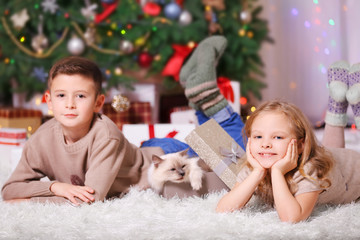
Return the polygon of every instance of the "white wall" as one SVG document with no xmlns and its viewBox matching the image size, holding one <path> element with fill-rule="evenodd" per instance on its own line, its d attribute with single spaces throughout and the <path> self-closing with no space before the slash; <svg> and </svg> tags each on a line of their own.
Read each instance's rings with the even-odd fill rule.
<svg viewBox="0 0 360 240">
<path fill-rule="evenodd" d="M 264 101 L 276 98 L 281 98 L 293 103 L 300 107 L 313 123 L 323 120 L 327 105 L 328 96 L 327 81 L 327 68 L 336 60 L 347 60 L 352 64 L 360 61 L 360 43 L 359 39 L 360 33 L 359 20 L 360 0 L 318 0 L 318 5 L 312 0 L 261 0 L 257 3 L 265 7 L 261 17 L 268 20 L 271 37 L 275 40 L 275 44 L 264 44 L 262 48 L 261 53 L 265 66 L 266 77 L 264 80 L 269 86 L 262 91 Z M 328 24 L 330 19 L 334 19 L 335 25 Z M 297 9 L 297 15 L 293 13 L 293 9 Z M 353 116 L 349 108 L 350 117 Z M 306 26 L 306 20 L 310 25 Z"/>
</svg>

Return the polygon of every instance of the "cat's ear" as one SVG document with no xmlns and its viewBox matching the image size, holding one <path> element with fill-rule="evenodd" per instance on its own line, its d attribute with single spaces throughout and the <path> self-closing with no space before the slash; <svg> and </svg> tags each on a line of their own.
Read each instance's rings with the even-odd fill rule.
<svg viewBox="0 0 360 240">
<path fill-rule="evenodd" d="M 157 168 L 162 161 L 165 161 L 163 159 L 158 156 L 153 154 L 152 156 L 152 160 L 154 164 L 155 167 Z"/>
<path fill-rule="evenodd" d="M 180 156 L 186 156 L 189 149 L 190 148 L 188 148 L 184 150 L 180 152 L 179 151 Z"/>
</svg>

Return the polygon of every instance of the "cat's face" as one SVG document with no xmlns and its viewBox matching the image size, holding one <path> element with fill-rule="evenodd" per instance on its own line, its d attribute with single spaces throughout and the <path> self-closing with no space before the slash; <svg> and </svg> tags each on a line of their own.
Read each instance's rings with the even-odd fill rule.
<svg viewBox="0 0 360 240">
<path fill-rule="evenodd" d="M 161 175 L 163 179 L 167 181 L 178 182 L 182 182 L 188 178 L 190 169 L 189 162 L 189 161 L 185 156 L 180 153 L 176 153 L 172 154 L 168 154 L 161 157 L 155 156 L 154 154 L 153 159 L 153 160 L 157 174 L 159 177 Z"/>
</svg>

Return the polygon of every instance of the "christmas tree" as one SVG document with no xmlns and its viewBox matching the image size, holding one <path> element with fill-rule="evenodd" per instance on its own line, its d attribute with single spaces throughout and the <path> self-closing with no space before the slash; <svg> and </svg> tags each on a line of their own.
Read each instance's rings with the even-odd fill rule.
<svg viewBox="0 0 360 240">
<path fill-rule="evenodd" d="M 242 95 L 247 96 L 251 91 L 257 98 L 261 98 L 260 89 L 266 86 L 257 79 L 263 75 L 261 59 L 258 53 L 263 41 L 269 40 L 267 22 L 259 17 L 262 7 L 256 5 L 256 0 L 201 0 L 178 0 L 174 1 L 158 0 L 104 0 L 98 1 L 90 0 L 78 1 L 56 0 L 1 0 L 0 9 L 1 20 L 0 25 L 0 91 L 1 101 L 7 100 L 13 91 L 25 92 L 29 98 L 35 93 L 42 92 L 46 89 L 47 72 L 55 61 L 65 56 L 74 55 L 84 56 L 97 62 L 103 71 L 106 78 L 105 88 L 122 85 L 130 87 L 135 80 L 126 74 L 124 70 L 136 71 L 146 68 L 149 74 L 162 74 L 165 78 L 163 84 L 169 87 L 176 84 L 181 66 L 198 42 L 210 35 L 219 34 L 227 38 L 228 46 L 217 67 L 219 76 L 241 82 Z"/>
</svg>

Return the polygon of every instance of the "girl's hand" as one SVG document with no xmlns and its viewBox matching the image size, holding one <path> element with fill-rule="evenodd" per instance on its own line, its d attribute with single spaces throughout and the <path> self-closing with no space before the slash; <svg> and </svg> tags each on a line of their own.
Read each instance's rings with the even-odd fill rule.
<svg viewBox="0 0 360 240">
<path fill-rule="evenodd" d="M 79 186 L 66 183 L 56 182 L 50 186 L 50 191 L 52 191 L 56 196 L 60 196 L 66 198 L 76 205 L 79 205 L 79 203 L 75 198 L 75 197 L 87 203 L 94 202 L 95 200 L 94 195 L 93 197 L 94 191 L 92 188 L 85 186 Z"/>
<path fill-rule="evenodd" d="M 262 172 L 265 172 L 266 170 L 253 156 L 250 149 L 251 140 L 249 137 L 248 142 L 246 148 L 246 152 L 247 160 L 253 168 L 254 170 L 258 170 Z"/>
<path fill-rule="evenodd" d="M 272 171 L 277 169 L 278 170 L 284 175 L 288 172 L 295 168 L 297 166 L 298 154 L 298 148 L 296 143 L 296 139 L 292 139 L 289 144 L 288 147 L 286 155 L 281 159 L 274 164 L 271 168 Z"/>
</svg>

